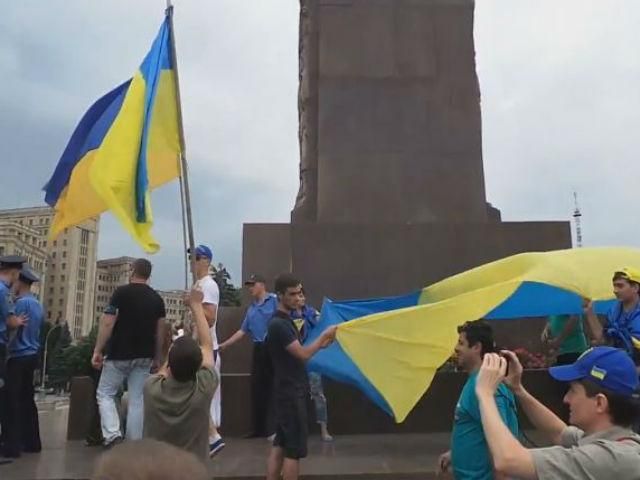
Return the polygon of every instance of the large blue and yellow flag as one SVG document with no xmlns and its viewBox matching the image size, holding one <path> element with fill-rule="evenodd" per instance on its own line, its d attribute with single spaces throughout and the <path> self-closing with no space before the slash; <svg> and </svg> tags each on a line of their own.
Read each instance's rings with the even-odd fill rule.
<svg viewBox="0 0 640 480">
<path fill-rule="evenodd" d="M 410 294 L 399 297 L 341 302 L 325 300 L 319 323 L 306 340 L 311 342 L 327 326 L 338 323 L 337 342 L 312 358 L 309 368 L 336 380 L 357 387 L 398 422 L 404 420 L 429 387 L 437 369 L 451 356 L 458 337 L 457 327 L 465 322 L 482 318 L 506 321 L 517 318 L 582 313 L 582 298 L 592 298 L 597 313 L 606 313 L 613 305 L 612 277 L 614 272 L 625 267 L 640 268 L 640 250 L 631 248 L 582 248 L 539 253 L 524 253 L 493 262 L 454 276 Z"/>
<path fill-rule="evenodd" d="M 54 238 L 65 228 L 76 225 L 107 210 L 111 210 L 128 233 L 149 253 L 157 252 L 159 246 L 151 234 L 152 220 L 150 190 L 180 176 L 179 156 L 180 146 L 176 83 L 171 58 L 171 24 L 169 11 L 151 48 L 134 76 L 96 101 L 85 114 L 76 128 L 51 178 L 45 187 L 45 201 L 54 208 L 55 214 L 49 237 Z"/>
</svg>

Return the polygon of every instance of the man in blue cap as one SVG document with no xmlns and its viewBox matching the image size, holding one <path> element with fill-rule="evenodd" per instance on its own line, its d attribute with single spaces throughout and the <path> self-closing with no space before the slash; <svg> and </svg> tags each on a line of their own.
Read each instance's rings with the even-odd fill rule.
<svg viewBox="0 0 640 480">
<path fill-rule="evenodd" d="M 630 428 L 640 413 L 640 406 L 638 394 L 639 381 L 634 363 L 624 351 L 611 347 L 597 347 L 586 351 L 574 364 L 554 367 L 548 371 L 554 379 L 570 384 L 569 390 L 564 399 L 570 410 L 570 423 L 575 426 L 567 426 L 562 420 L 525 390 L 521 382 L 523 368 L 514 352 L 502 351 L 501 355 L 493 354 L 485 355 L 477 380 L 476 387 L 483 427 L 495 469 L 499 474 L 524 480 L 571 479 L 583 480 L 613 478 L 617 480 L 634 480 L 640 478 L 640 438 Z M 545 433 L 556 446 L 545 448 L 527 449 L 514 437 L 501 420 L 494 398 L 495 391 L 503 381 L 512 389 L 522 409 L 536 428 Z"/>
<path fill-rule="evenodd" d="M 191 253 L 188 249 L 194 270 L 196 281 L 195 287 L 203 293 L 202 307 L 208 324 L 214 351 L 214 369 L 219 379 L 221 374 L 221 361 L 217 336 L 217 316 L 220 297 L 219 287 L 211 275 L 211 265 L 213 258 L 213 252 L 209 246 L 201 244 L 195 247 L 195 259 L 191 257 Z M 209 453 L 210 457 L 217 455 L 226 445 L 218 430 L 221 425 L 221 388 L 219 382 L 210 405 L 210 420 Z"/>
<path fill-rule="evenodd" d="M 0 441 L 3 441 L 7 434 L 8 425 L 7 416 L 6 379 L 6 370 L 8 334 L 8 329 L 18 328 L 26 323 L 26 317 L 16 316 L 11 298 L 11 289 L 13 285 L 17 280 L 23 265 L 27 259 L 21 256 L 11 255 L 0 257 L 0 433 Z M 0 459 L 0 464 L 7 463 L 6 459 Z"/>
<path fill-rule="evenodd" d="M 24 266 L 15 285 L 15 314 L 24 316 L 29 319 L 27 324 L 19 328 L 9 344 L 9 359 L 7 366 L 8 431 L 3 448 L 3 454 L 7 457 L 18 458 L 22 452 L 40 452 L 41 446 L 39 428 L 38 413 L 34 398 L 34 389 L 33 384 L 34 372 L 39 363 L 40 333 L 44 320 L 43 309 L 41 304 L 31 292 L 32 284 L 40 280 L 28 267 Z"/>
</svg>

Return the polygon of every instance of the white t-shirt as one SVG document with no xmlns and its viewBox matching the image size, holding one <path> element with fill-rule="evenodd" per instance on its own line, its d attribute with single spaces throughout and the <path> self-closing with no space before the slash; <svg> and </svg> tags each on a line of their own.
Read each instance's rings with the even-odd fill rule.
<svg viewBox="0 0 640 480">
<path fill-rule="evenodd" d="M 214 325 L 210 329 L 211 336 L 214 350 L 218 349 L 218 344 L 216 331 L 217 315 L 217 310 L 219 303 L 219 297 L 220 297 L 218 285 L 212 277 L 207 275 L 207 276 L 200 279 L 196 282 L 196 286 L 202 291 L 204 296 L 203 300 L 203 304 L 211 304 L 216 306 L 216 317 L 214 320 Z"/>
</svg>

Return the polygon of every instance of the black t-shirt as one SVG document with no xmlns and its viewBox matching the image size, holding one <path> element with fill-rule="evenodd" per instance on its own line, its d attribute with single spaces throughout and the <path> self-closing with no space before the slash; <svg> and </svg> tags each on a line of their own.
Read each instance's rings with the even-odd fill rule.
<svg viewBox="0 0 640 480">
<path fill-rule="evenodd" d="M 131 283 L 124 286 L 118 287 L 113 294 L 105 313 L 116 314 L 116 321 L 107 348 L 107 355 L 109 360 L 126 360 L 142 358 L 153 358 L 155 354 L 156 339 L 158 320 L 166 316 L 164 302 L 158 293 L 149 286 L 141 283 Z"/>
<path fill-rule="evenodd" d="M 305 362 L 299 359 L 287 351 L 286 347 L 296 340 L 300 341 L 300 335 L 298 330 L 289 315 L 278 310 L 272 318 L 269 323 L 266 341 L 275 376 L 275 395 L 276 399 L 290 398 L 308 394 L 308 383 Z"/>
</svg>

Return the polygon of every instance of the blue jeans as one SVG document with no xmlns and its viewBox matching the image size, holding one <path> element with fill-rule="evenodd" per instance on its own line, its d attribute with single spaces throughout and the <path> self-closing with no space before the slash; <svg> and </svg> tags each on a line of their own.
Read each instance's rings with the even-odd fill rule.
<svg viewBox="0 0 640 480">
<path fill-rule="evenodd" d="M 310 392 L 315 408 L 317 423 L 327 423 L 328 419 L 327 406 L 326 398 L 323 391 L 322 378 L 320 374 L 315 372 L 309 372 L 308 376 L 309 380 Z"/>
<path fill-rule="evenodd" d="M 96 396 L 101 418 L 101 424 L 102 432 L 105 443 L 110 443 L 115 439 L 122 436 L 119 413 L 116 404 L 116 397 L 126 379 L 128 390 L 128 404 L 126 428 L 126 438 L 130 440 L 138 440 L 142 438 L 143 428 L 143 390 L 145 381 L 149 377 L 152 359 L 134 359 L 132 360 L 105 360 L 97 390 Z"/>
</svg>

